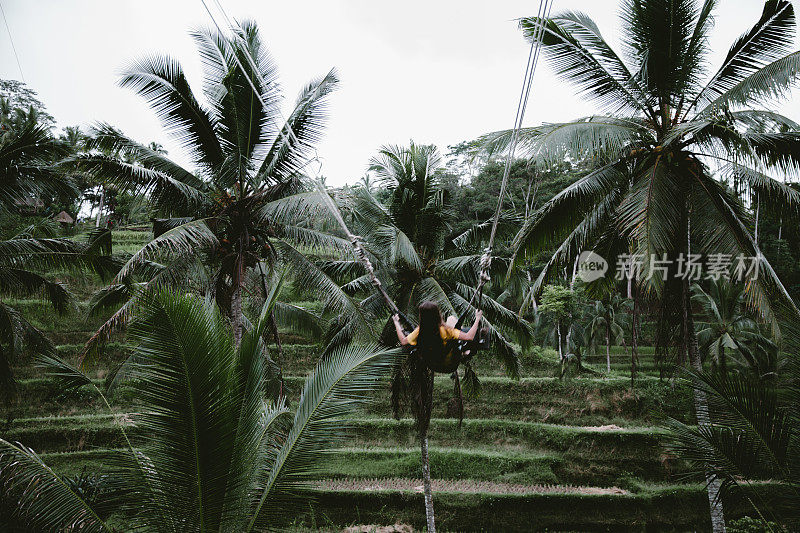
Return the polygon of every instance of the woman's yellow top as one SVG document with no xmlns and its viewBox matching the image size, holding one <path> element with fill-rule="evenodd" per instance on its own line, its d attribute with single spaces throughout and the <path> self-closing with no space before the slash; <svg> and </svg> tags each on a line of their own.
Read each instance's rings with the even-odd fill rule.
<svg viewBox="0 0 800 533">
<path fill-rule="evenodd" d="M 450 340 L 459 340 L 462 332 L 460 330 L 441 325 L 439 329 L 441 338 L 443 343 L 445 343 Z M 407 340 L 409 344 L 413 345 L 417 345 L 417 340 L 419 333 L 419 327 L 417 327 L 407 336 Z"/>
</svg>

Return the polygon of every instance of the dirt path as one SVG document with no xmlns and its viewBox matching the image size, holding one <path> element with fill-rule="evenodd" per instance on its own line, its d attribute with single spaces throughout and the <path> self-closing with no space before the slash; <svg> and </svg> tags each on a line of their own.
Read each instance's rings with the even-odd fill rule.
<svg viewBox="0 0 800 533">
<path fill-rule="evenodd" d="M 570 486 L 564 485 L 528 485 L 483 481 L 461 480 L 432 480 L 433 490 L 447 492 L 475 492 L 505 494 L 536 494 L 559 493 L 588 494 L 609 494 L 618 495 L 629 494 L 625 490 L 615 487 Z M 422 481 L 418 479 L 398 478 L 385 478 L 383 479 L 347 479 L 325 480 L 318 485 L 322 488 L 333 490 L 357 490 L 366 491 L 397 490 L 422 492 Z"/>
</svg>

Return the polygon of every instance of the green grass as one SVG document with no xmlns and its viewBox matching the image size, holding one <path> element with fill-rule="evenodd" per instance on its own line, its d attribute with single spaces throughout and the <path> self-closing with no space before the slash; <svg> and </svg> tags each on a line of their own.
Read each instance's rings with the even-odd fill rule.
<svg viewBox="0 0 800 533">
<path fill-rule="evenodd" d="M 561 460 L 557 455 L 544 453 L 535 454 L 516 452 L 476 450 L 467 448 L 437 447 L 430 447 L 431 475 L 436 479 L 469 479 L 530 484 L 549 484 L 558 482 L 558 478 L 553 471 L 554 466 Z M 334 451 L 322 467 L 326 477 L 371 478 L 397 477 L 414 478 L 421 476 L 420 454 L 419 448 L 368 448 L 345 449 Z"/>
<path fill-rule="evenodd" d="M 663 452 L 660 442 L 664 430 L 646 427 L 599 431 L 595 429 L 513 421 L 483 420 L 465 420 L 461 428 L 455 420 L 433 419 L 429 434 L 436 477 L 480 479 L 533 483 L 553 482 L 591 484 L 614 484 L 625 478 L 632 478 L 662 481 L 686 472 L 686 467 Z M 327 476 L 369 477 L 399 475 L 410 476 L 419 468 L 416 433 L 412 420 L 363 418 L 349 420 L 351 438 L 347 439 L 347 449 L 337 451 L 327 463 L 324 471 Z M 2 432 L 3 438 L 24 443 L 39 452 L 62 452 L 122 446 L 122 435 L 111 416 L 103 414 L 27 419 L 17 420 L 13 428 Z M 135 427 L 128 430 L 135 435 Z"/>
<path fill-rule="evenodd" d="M 691 396 L 684 388 L 676 388 L 652 378 L 638 380 L 632 393 L 628 379 L 585 378 L 560 380 L 556 378 L 525 378 L 518 380 L 502 377 L 487 377 L 482 379 L 481 395 L 465 400 L 465 418 L 498 419 L 585 426 L 615 424 L 622 426 L 633 425 L 652 425 L 667 416 L 688 420 L 686 413 L 691 413 Z M 20 399 L 15 410 L 17 417 L 40 415 L 73 414 L 80 410 L 92 411 L 102 408 L 102 402 L 90 387 L 84 387 L 65 391 L 58 384 L 47 379 L 38 378 L 20 381 Z M 436 417 L 447 416 L 447 404 L 452 395 L 452 381 L 446 376 L 440 376 L 435 379 L 433 412 Z M 366 407 L 365 412 L 374 416 L 391 417 L 391 409 L 388 389 L 377 392 L 375 400 Z M 290 401 L 296 402 L 305 380 L 304 376 L 287 376 L 285 381 Z M 130 387 L 121 386 L 110 399 L 119 407 L 133 406 L 133 399 Z M 97 386 L 104 387 L 104 381 L 97 380 Z"/>
<path fill-rule="evenodd" d="M 434 497 L 438 530 L 447 531 L 539 531 L 543 530 L 616 531 L 679 531 L 696 530 L 698 525 L 707 527 L 708 503 L 702 486 L 694 485 L 653 491 L 632 495 L 535 494 L 437 493 Z M 313 527 L 349 524 L 377 524 L 401 522 L 423 529 L 425 517 L 421 494 L 399 491 L 316 491 L 316 503 L 310 507 L 311 512 L 297 522 Z"/>
<path fill-rule="evenodd" d="M 492 418 L 574 425 L 634 424 L 643 425 L 653 424 L 667 416 L 686 419 L 686 413 L 691 413 L 691 397 L 687 390 L 670 386 L 655 379 L 639 379 L 633 392 L 628 379 L 581 378 L 560 380 L 555 378 L 525 378 L 517 381 L 502 377 L 487 377 L 482 379 L 482 390 L 480 396 L 465 401 L 465 417 L 470 418 Z M 443 416 L 447 411 L 447 403 L 452 394 L 452 381 L 447 377 L 437 377 L 434 389 L 434 416 Z M 371 413 L 389 415 L 390 407 L 387 392 L 368 408 Z"/>
<path fill-rule="evenodd" d="M 49 333 L 53 332 L 76 331 L 86 332 L 96 330 L 103 322 L 102 317 L 87 317 L 88 305 L 83 302 L 77 302 L 65 314 L 60 314 L 55 311 L 51 304 L 43 300 L 33 299 L 7 299 L 3 301 L 18 310 L 33 325 L 39 329 Z"/>
<path fill-rule="evenodd" d="M 59 452 L 80 451 L 95 448 L 110 448 L 122 446 L 124 441 L 120 428 L 114 425 L 111 415 L 79 415 L 27 420 L 19 420 L 12 428 L 0 431 L 0 437 L 11 442 L 20 442 L 40 453 L 45 452 Z"/>
<path fill-rule="evenodd" d="M 654 460 L 636 475 L 622 468 L 619 460 L 615 464 L 586 460 L 580 461 L 552 451 L 532 453 L 498 448 L 491 450 L 432 446 L 430 450 L 431 473 L 435 480 L 467 480 L 528 485 L 557 485 L 617 486 L 637 491 L 640 480 L 664 482 L 674 478 L 679 474 L 683 477 L 686 471 L 670 472 Z M 372 479 L 377 478 L 419 478 L 421 470 L 419 449 L 415 448 L 345 448 L 334 450 L 318 465 L 317 474 L 320 478 Z M 83 471 L 104 472 L 110 455 L 126 450 L 96 447 L 88 449 L 42 453 L 43 460 L 58 472 L 65 475 L 73 475 Z"/>
<path fill-rule="evenodd" d="M 547 494 L 506 494 L 439 492 L 434 495 L 438 531 L 608 531 L 633 532 L 650 531 L 669 532 L 706 531 L 710 529 L 707 495 L 703 484 L 643 486 L 638 492 L 624 495 L 559 493 Z M 406 491 L 343 491 L 317 490 L 315 503 L 306 514 L 295 521 L 295 526 L 302 525 L 315 528 L 359 524 L 407 523 L 422 531 L 425 519 L 422 494 Z M 749 509 L 745 502 L 726 502 L 726 518 L 732 519 L 743 516 Z M 783 489 L 774 485 L 759 486 L 765 498 L 779 497 Z"/>
<path fill-rule="evenodd" d="M 437 492 L 434 497 L 440 531 L 564 530 L 625 531 L 685 531 L 705 528 L 708 504 L 701 485 L 693 483 L 686 465 L 667 454 L 661 444 L 666 433 L 657 427 L 667 415 L 691 422 L 692 403 L 688 390 L 659 380 L 652 347 L 640 347 L 640 376 L 631 388 L 628 351 L 616 345 L 611 349 L 612 373 L 605 377 L 605 350 L 584 357 L 585 364 L 599 374 L 559 380 L 558 354 L 550 348 L 535 347 L 520 354 L 522 380 L 509 379 L 500 361 L 490 352 L 480 352 L 472 362 L 483 383 L 480 396 L 466 399 L 464 425 L 447 416 L 447 404 L 452 395 L 452 382 L 446 374 L 435 379 L 433 417 L 429 434 L 433 478 L 456 482 L 617 486 L 631 492 L 623 496 L 582 494 L 508 494 Z M 105 471 L 110 456 L 125 446 L 120 427 L 91 387 L 66 390 L 25 360 L 14 370 L 20 381 L 18 402 L 13 408 L 14 422 L 0 431 L 0 438 L 24 443 L 37 451 L 57 471 L 66 475 Z M 392 420 L 387 386 L 376 393 L 374 403 L 350 417 L 348 439 L 319 464 L 319 477 L 335 480 L 386 478 L 418 479 L 420 466 L 417 434 L 411 419 Z M 423 527 L 422 496 L 411 491 L 314 490 L 318 503 L 291 525 L 292 532 L 323 528 L 334 532 L 349 524 L 390 524 L 399 521 Z M 67 284 L 78 299 L 72 311 L 58 316 L 44 300 L 18 299 L 11 302 L 56 343 L 61 357 L 76 365 L 86 341 L 106 317 L 86 317 L 90 295 L 108 283 L 98 277 L 64 269 L 47 274 Z M 316 341 L 281 330 L 290 406 L 295 406 L 306 375 L 314 368 L 323 347 Z M 130 349 L 121 337 L 106 346 L 103 358 L 86 372 L 104 389 L 108 374 L 126 358 Z M 151 232 L 114 230 L 114 253 L 123 261 L 152 238 Z M 136 413 L 137 405 L 131 385 L 121 385 L 110 397 L 115 413 Z M 322 306 L 289 280 L 280 297 L 318 313 Z M 135 415 L 122 418 L 131 436 L 136 438 Z M 610 424 L 623 428 L 599 430 L 591 427 Z M 683 484 L 665 485 L 683 479 Z"/>
</svg>

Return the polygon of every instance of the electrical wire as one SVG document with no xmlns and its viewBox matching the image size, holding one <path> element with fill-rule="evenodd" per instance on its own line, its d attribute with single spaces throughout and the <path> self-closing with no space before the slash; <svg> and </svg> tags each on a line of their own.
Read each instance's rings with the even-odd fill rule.
<svg viewBox="0 0 800 533">
<path fill-rule="evenodd" d="M 13 38 L 10 28 L 7 21 L 6 15 L 1 2 L 0 3 L 0 13 L 2 13 L 3 20 L 8 33 L 13 53 L 15 57 L 22 81 L 26 83 L 21 64 Z"/>
</svg>

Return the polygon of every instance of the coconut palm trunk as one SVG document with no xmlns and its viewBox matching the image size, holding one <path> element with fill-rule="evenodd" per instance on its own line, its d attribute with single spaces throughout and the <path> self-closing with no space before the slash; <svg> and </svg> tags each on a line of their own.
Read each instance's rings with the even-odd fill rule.
<svg viewBox="0 0 800 533">
<path fill-rule="evenodd" d="M 607 367 L 607 373 L 610 374 L 611 370 L 610 348 L 611 342 L 611 313 L 607 309 L 606 316 L 606 345 Z"/>
<path fill-rule="evenodd" d="M 422 468 L 425 508 L 427 528 L 429 533 L 434 533 L 436 532 L 432 493 L 428 445 L 427 430 L 420 437 L 421 448 Z"/>
<path fill-rule="evenodd" d="M 684 348 L 685 354 L 693 371 L 702 372 L 702 364 L 699 353 L 697 339 L 694 329 L 694 324 L 689 291 L 689 279 L 683 279 L 683 316 Z M 723 504 L 720 498 L 721 480 L 708 470 L 705 474 L 706 480 L 712 528 L 713 533 L 725 533 L 725 525 Z M 693 392 L 694 404 L 698 427 L 703 428 L 711 425 L 710 415 L 706 393 L 694 387 Z"/>
<path fill-rule="evenodd" d="M 280 384 L 279 397 L 285 397 L 285 392 L 283 370 L 283 348 L 279 333 L 277 321 L 273 311 L 270 316 L 270 322 L 269 326 L 272 333 L 276 348 L 277 360 Z"/>
<path fill-rule="evenodd" d="M 95 222 L 95 226 L 97 229 L 100 225 L 100 222 L 104 205 L 104 189 L 105 188 L 101 187 L 100 197 L 99 200 L 98 209 Z"/>
<path fill-rule="evenodd" d="M 242 304 L 241 287 L 237 285 L 234 288 L 231 300 L 231 320 L 234 337 L 234 342 L 237 347 L 240 345 L 242 336 Z"/>
<path fill-rule="evenodd" d="M 559 319 L 556 323 L 557 340 L 559 359 L 561 367 L 560 376 L 562 379 L 566 371 L 566 363 L 563 349 L 563 345 L 561 325 L 561 321 Z"/>
<path fill-rule="evenodd" d="M 235 345 L 238 349 L 241 343 L 243 324 L 242 297 L 242 285 L 243 281 L 242 277 L 242 264 L 240 260 L 237 260 L 232 281 L 232 290 L 230 304 L 230 318 L 233 331 Z"/>
<path fill-rule="evenodd" d="M 639 293 L 637 288 L 633 286 L 633 307 L 632 316 L 631 339 L 631 385 L 633 386 L 639 362 L 638 351 L 639 329 L 639 315 L 640 311 L 639 302 Z"/>
</svg>

